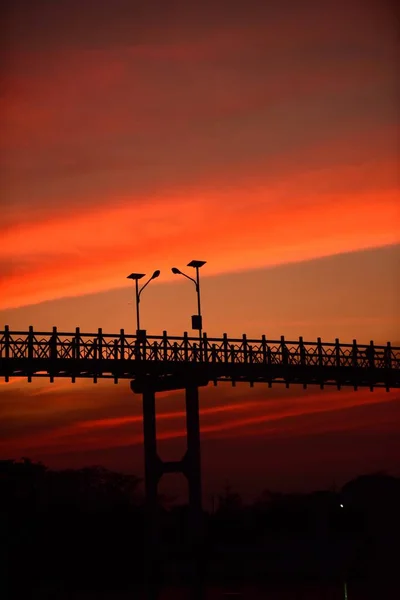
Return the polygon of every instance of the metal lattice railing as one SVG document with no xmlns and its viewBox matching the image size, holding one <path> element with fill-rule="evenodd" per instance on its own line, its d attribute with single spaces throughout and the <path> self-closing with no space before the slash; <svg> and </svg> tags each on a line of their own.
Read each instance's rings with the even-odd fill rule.
<svg viewBox="0 0 400 600">
<path fill-rule="evenodd" d="M 372 367 L 400 369 L 400 348 L 392 347 L 389 341 L 385 346 L 359 344 L 354 340 L 352 344 L 341 344 L 338 339 L 333 343 L 322 343 L 320 338 L 315 342 L 306 342 L 301 338 L 297 341 L 286 341 L 283 335 L 280 340 L 267 340 L 265 336 L 260 339 L 248 339 L 244 334 L 242 338 L 229 339 L 225 333 L 222 338 L 208 338 L 205 333 L 202 339 L 190 337 L 185 333 L 182 337 L 168 336 L 166 332 L 161 336 L 146 336 L 141 339 L 133 335 L 126 335 L 122 329 L 119 334 L 104 334 L 100 328 L 97 334 L 80 332 L 78 327 L 74 333 L 59 332 L 55 327 L 52 332 L 36 332 L 30 327 L 28 332 L 16 331 L 12 332 L 6 327 L 4 331 L 0 331 L 0 359 L 46 359 L 137 360 L 156 361 L 259 364 L 276 364 L 309 366 L 358 367 L 365 368 Z"/>
<path fill-rule="evenodd" d="M 44 370 L 54 371 L 54 365 L 62 363 L 63 369 L 57 375 L 68 372 L 68 364 L 86 363 L 86 370 L 76 372 L 78 377 L 90 372 L 96 373 L 102 378 L 104 369 L 97 368 L 100 363 L 127 364 L 160 364 L 181 365 L 196 364 L 220 366 L 265 367 L 337 369 L 351 368 L 360 371 L 382 370 L 399 373 L 400 369 L 400 348 L 391 346 L 390 342 L 383 346 L 375 345 L 372 341 L 368 344 L 358 344 L 355 339 L 351 344 L 340 343 L 338 339 L 332 343 L 323 343 L 319 337 L 316 343 L 304 341 L 301 337 L 296 341 L 286 341 L 283 335 L 279 340 L 268 340 L 265 335 L 258 339 L 248 339 L 246 335 L 232 340 L 225 334 L 220 338 L 210 338 L 204 333 L 202 339 L 191 337 L 185 332 L 183 336 L 169 336 L 166 331 L 160 336 L 146 336 L 126 335 L 123 329 L 119 334 L 104 334 L 100 328 L 97 333 L 83 333 L 77 327 L 74 333 L 58 331 L 55 326 L 51 332 L 35 332 L 31 326 L 28 331 L 11 331 L 7 326 L 0 333 L 0 376 L 8 377 L 20 374 L 35 375 Z M 132 370 L 128 367 L 120 376 L 132 377 Z M 47 369 L 46 364 L 53 365 Z"/>
</svg>

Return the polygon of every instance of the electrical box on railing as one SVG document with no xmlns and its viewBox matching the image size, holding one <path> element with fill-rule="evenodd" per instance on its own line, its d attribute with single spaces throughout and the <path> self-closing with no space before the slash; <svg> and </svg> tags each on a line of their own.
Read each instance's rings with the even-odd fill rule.
<svg viewBox="0 0 400 600">
<path fill-rule="evenodd" d="M 200 315 L 192 315 L 191 320 L 192 318 L 192 329 L 197 330 L 202 330 L 202 316 Z"/>
</svg>

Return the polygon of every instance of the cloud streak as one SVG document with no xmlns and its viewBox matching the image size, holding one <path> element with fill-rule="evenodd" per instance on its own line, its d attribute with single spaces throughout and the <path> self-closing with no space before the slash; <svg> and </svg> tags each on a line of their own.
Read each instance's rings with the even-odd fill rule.
<svg viewBox="0 0 400 600">
<path fill-rule="evenodd" d="M 323 203 L 318 196 L 309 196 L 301 202 L 283 189 L 270 189 L 266 186 L 254 189 L 257 200 L 250 213 L 246 206 L 249 196 L 254 197 L 251 190 L 233 192 L 229 194 L 231 210 L 226 209 L 227 192 L 176 196 L 166 203 L 149 197 L 145 214 L 126 198 L 120 208 L 111 208 L 66 219 L 14 227 L 3 234 L 2 259 L 15 260 L 15 272 L 4 274 L 1 283 L 1 308 L 14 307 L 60 297 L 77 295 L 120 287 L 122 275 L 129 272 L 133 256 L 140 252 L 143 271 L 151 270 L 157 259 L 159 268 L 169 273 L 170 262 L 179 255 L 183 245 L 187 255 L 213 255 L 208 274 L 214 274 L 300 261 L 360 249 L 395 244 L 399 238 L 394 226 L 399 210 L 396 190 L 365 193 L 356 196 L 327 194 Z M 139 221 L 134 242 L 127 242 Z M 275 200 L 280 196 L 285 196 L 285 203 Z"/>
<path fill-rule="evenodd" d="M 85 34 L 76 26 L 71 6 L 62 1 L 54 8 L 45 3 L 36 13 L 22 2 L 7 15 L 13 36 L 8 39 L 10 60 L 0 113 L 1 142 L 0 169 L 7 199 L 0 231 L 3 241 L 0 253 L 1 309 L 118 288 L 132 261 L 140 257 L 141 268 L 149 270 L 160 256 L 163 269 L 182 254 L 213 256 L 209 274 L 263 267 L 396 243 L 399 238 L 394 226 L 398 213 L 398 195 L 394 47 L 394 33 L 385 11 L 350 3 L 343 13 L 337 4 L 319 10 L 312 2 L 300 10 L 294 1 L 289 12 L 278 3 L 241 14 L 239 7 L 213 6 L 213 23 L 197 7 L 183 5 L 175 19 L 160 4 L 159 11 L 119 7 L 141 26 L 132 30 L 122 27 L 117 8 L 106 5 L 100 12 L 79 6 L 79 23 L 92 23 Z M 55 32 L 44 24 L 57 23 Z"/>
<path fill-rule="evenodd" d="M 322 393 L 315 392 L 299 394 L 295 390 L 289 397 L 282 390 L 274 392 L 279 396 L 268 400 L 265 399 L 265 392 L 260 389 L 251 395 L 259 399 L 251 400 L 250 394 L 243 401 L 243 391 L 236 402 L 230 401 L 211 406 L 207 405 L 216 395 L 215 389 L 209 388 L 204 398 L 206 404 L 200 407 L 201 428 L 202 436 L 221 437 L 236 435 L 251 435 L 251 431 L 258 435 L 262 432 L 282 436 L 286 435 L 291 431 L 296 433 L 307 431 L 307 418 L 321 414 L 320 427 L 330 429 L 330 415 L 336 412 L 380 403 L 383 411 L 387 402 L 391 403 L 399 397 L 397 393 L 389 394 L 378 390 L 373 393 L 365 391 L 329 391 Z M 15 432 L 11 439 L 4 439 L 0 444 L 0 450 L 8 455 L 23 451 L 26 453 L 39 451 L 48 453 L 81 451 L 141 444 L 143 440 L 141 431 L 142 421 L 141 414 L 86 419 L 78 413 L 73 422 L 67 423 L 70 418 L 67 412 L 63 418 L 66 424 L 52 425 L 27 434 Z M 157 416 L 158 440 L 178 439 L 186 436 L 186 429 L 180 425 L 185 418 L 185 411 L 176 409 L 159 411 Z M 171 408 L 176 402 L 171 398 Z M 53 402 L 57 403 L 56 397 Z"/>
</svg>

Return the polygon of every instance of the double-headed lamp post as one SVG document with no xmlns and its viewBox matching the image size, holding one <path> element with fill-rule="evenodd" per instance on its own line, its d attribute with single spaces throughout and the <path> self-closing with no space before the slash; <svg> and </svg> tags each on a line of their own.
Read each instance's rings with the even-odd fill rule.
<svg viewBox="0 0 400 600">
<path fill-rule="evenodd" d="M 140 311 L 139 313 L 140 296 L 145 288 L 153 279 L 157 278 L 160 274 L 160 270 L 156 270 L 145 284 L 144 284 L 139 291 L 139 280 L 143 278 L 146 274 L 135 273 L 131 273 L 127 278 L 135 281 L 136 299 L 136 314 L 137 330 L 137 334 L 140 330 Z"/>
<path fill-rule="evenodd" d="M 201 311 L 200 288 L 199 269 L 207 262 L 205 261 L 193 260 L 187 265 L 196 269 L 196 279 L 192 278 L 175 267 L 171 269 L 174 274 L 179 274 L 191 280 L 195 285 L 197 294 L 198 314 L 196 315 L 192 315 L 192 329 L 198 330 L 199 334 L 200 344 L 202 339 L 202 318 Z"/>
</svg>

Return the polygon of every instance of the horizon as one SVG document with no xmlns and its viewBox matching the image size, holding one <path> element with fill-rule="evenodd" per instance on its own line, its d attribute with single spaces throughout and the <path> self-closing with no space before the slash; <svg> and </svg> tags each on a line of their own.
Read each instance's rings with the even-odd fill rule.
<svg viewBox="0 0 400 600">
<path fill-rule="evenodd" d="M 312 488 L 302 491 L 293 489 L 284 491 L 267 487 L 261 487 L 255 495 L 249 496 L 243 498 L 235 486 L 233 482 L 227 481 L 220 489 L 213 492 L 206 497 L 203 508 L 206 511 L 212 508 L 213 504 L 218 497 L 222 497 L 227 493 L 238 494 L 244 506 L 249 504 L 253 504 L 260 500 L 266 494 L 295 496 L 310 495 L 321 492 L 327 492 L 336 494 L 340 494 L 343 488 L 348 484 L 356 480 L 377 477 L 400 479 L 400 472 L 395 473 L 381 470 L 375 470 L 373 471 L 360 473 L 351 479 L 347 479 L 341 483 L 334 481 L 329 486 L 323 487 Z M 42 467 L 48 472 L 60 473 L 66 471 L 75 471 L 95 469 L 99 469 L 118 474 L 137 477 L 135 473 L 124 471 L 120 471 L 105 467 L 100 464 L 86 464 L 81 466 L 60 468 L 56 467 L 52 468 L 40 461 L 35 461 L 25 457 L 6 459 L 0 459 L 0 463 L 7 462 L 11 462 L 15 465 L 22 465 L 25 461 L 31 464 L 33 467 L 38 466 Z M 167 494 L 164 498 L 161 492 L 158 496 L 163 497 L 163 504 L 168 507 L 181 506 L 186 506 L 189 499 L 181 497 Z M 144 479 L 138 478 L 137 485 L 137 489 L 144 488 Z"/>
</svg>

